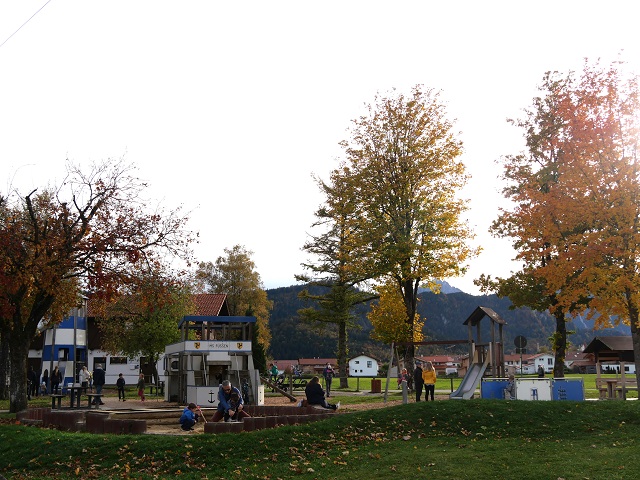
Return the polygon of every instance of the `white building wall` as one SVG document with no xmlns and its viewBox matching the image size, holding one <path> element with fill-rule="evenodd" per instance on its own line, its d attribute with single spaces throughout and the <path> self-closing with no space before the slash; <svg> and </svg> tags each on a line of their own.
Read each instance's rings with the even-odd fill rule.
<svg viewBox="0 0 640 480">
<path fill-rule="evenodd" d="M 95 359 L 106 358 L 105 375 L 105 386 L 115 386 L 116 382 L 120 373 L 122 373 L 127 386 L 136 385 L 140 372 L 140 362 L 139 358 L 127 359 L 127 363 L 111 363 L 112 355 L 100 350 L 91 350 L 88 355 L 89 359 L 88 364 L 88 368 L 93 371 L 95 364 Z M 161 355 L 157 365 L 157 369 L 160 381 L 166 380 L 164 373 L 164 355 Z"/>
<path fill-rule="evenodd" d="M 360 355 L 362 356 L 355 357 L 349 360 L 349 375 L 355 377 L 376 377 L 378 374 L 378 362 L 374 359 L 364 355 Z"/>
</svg>

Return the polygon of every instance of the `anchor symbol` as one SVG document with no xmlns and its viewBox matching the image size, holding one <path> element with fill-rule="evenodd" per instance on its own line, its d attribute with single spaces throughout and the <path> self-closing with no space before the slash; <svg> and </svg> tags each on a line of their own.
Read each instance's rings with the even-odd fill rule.
<svg viewBox="0 0 640 480">
<path fill-rule="evenodd" d="M 209 398 L 208 403 L 212 403 L 211 404 L 215 403 L 213 396 L 214 396 L 214 392 L 212 390 L 209 392 L 210 400 Z"/>
</svg>

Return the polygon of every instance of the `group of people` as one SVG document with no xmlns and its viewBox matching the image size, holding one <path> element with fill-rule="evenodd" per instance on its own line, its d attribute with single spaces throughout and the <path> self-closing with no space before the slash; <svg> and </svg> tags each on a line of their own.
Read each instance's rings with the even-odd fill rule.
<svg viewBox="0 0 640 480">
<path fill-rule="evenodd" d="M 329 403 L 326 399 L 331 396 L 331 391 L 332 381 L 335 375 L 335 372 L 331 364 L 332 363 L 327 363 L 322 374 L 325 381 L 326 393 L 325 391 L 320 383 L 320 379 L 318 376 L 314 376 L 307 384 L 305 388 L 306 405 L 317 405 L 327 409 L 337 410 L 340 406 L 340 402 L 335 404 Z"/>
<path fill-rule="evenodd" d="M 122 373 L 120 373 L 116 382 L 116 386 L 118 394 L 118 401 L 126 401 L 125 392 L 125 388 L 126 382 L 124 377 Z M 146 398 L 145 395 L 145 378 L 143 373 L 139 373 L 138 381 L 136 385 L 137 393 L 141 401 L 144 402 Z"/>
<path fill-rule="evenodd" d="M 425 397 L 425 401 L 428 401 L 430 396 L 432 402 L 434 401 L 435 389 L 435 385 L 437 380 L 437 376 L 434 368 L 432 362 L 426 362 L 424 370 L 423 371 L 421 362 L 416 362 L 416 366 L 414 372 L 414 378 L 413 378 L 416 396 L 416 402 L 420 402 L 424 388 Z M 405 373 L 406 369 L 404 369 Z"/>
<path fill-rule="evenodd" d="M 239 389 L 233 386 L 229 380 L 223 380 L 219 387 L 217 398 L 218 398 L 218 404 L 215 412 L 210 422 L 218 422 L 222 420 L 226 422 L 236 422 L 250 416 L 244 409 L 244 400 Z M 201 418 L 206 422 L 204 415 L 199 406 L 194 403 L 189 403 L 187 407 L 184 409 L 179 421 L 182 430 L 187 431 L 194 430 L 194 426 Z"/>
<path fill-rule="evenodd" d="M 238 388 L 232 386 L 230 380 L 224 380 L 219 387 L 217 408 L 211 420 L 212 422 L 227 421 L 238 421 L 250 416 L 244 409 L 244 401 Z M 336 410 L 340 407 L 340 402 L 333 404 L 326 401 L 330 396 L 332 380 L 336 374 L 332 366 L 329 362 L 323 370 L 323 376 L 325 381 L 326 391 L 322 387 L 319 376 L 312 377 L 305 387 L 306 404 L 319 406 L 327 409 Z M 416 401 L 421 401 L 423 389 L 425 393 L 425 400 L 434 400 L 437 377 L 435 370 L 431 362 L 426 362 L 423 370 L 421 362 L 417 362 L 414 372 L 413 382 L 416 390 Z M 200 407 L 194 403 L 190 403 L 185 408 L 179 420 L 182 429 L 186 431 L 193 430 L 194 425 L 202 418 L 206 421 Z M 276 364 L 270 364 L 269 372 L 271 379 L 278 374 Z M 406 369 L 403 369 L 399 377 L 399 383 L 410 379 Z"/>
<path fill-rule="evenodd" d="M 49 394 L 59 394 L 63 380 L 62 373 L 57 365 L 53 369 L 50 376 L 48 369 L 45 369 L 40 380 L 38 379 L 38 375 L 32 366 L 30 366 L 27 374 L 29 397 Z M 85 395 L 89 389 L 92 393 L 95 385 L 95 393 L 101 395 L 104 386 L 106 382 L 106 375 L 104 369 L 98 363 L 92 373 L 89 369 L 84 365 L 78 373 L 78 379 Z M 125 401 L 125 388 L 126 382 L 123 374 L 120 373 L 116 382 L 119 401 Z M 145 402 L 145 381 L 144 374 L 140 372 L 136 388 L 141 401 Z M 95 398 L 94 403 L 104 404 L 99 396 Z"/>
<path fill-rule="evenodd" d="M 244 409 L 244 399 L 239 389 L 233 386 L 229 380 L 223 380 L 219 387 L 217 396 L 218 402 L 215 412 L 210 422 L 218 422 L 222 420 L 226 422 L 236 422 L 250 416 Z M 325 398 L 325 391 L 321 386 L 319 376 L 314 376 L 307 384 L 305 388 L 306 401 L 308 405 L 318 405 L 328 409 L 337 410 L 340 406 L 340 402 L 333 404 L 327 402 L 326 397 L 330 396 L 331 382 L 335 374 L 331 364 L 327 364 L 323 372 L 327 389 Z M 182 431 L 193 431 L 196 423 L 201 419 L 206 420 L 200 407 L 194 403 L 189 403 L 184 409 L 179 420 Z M 277 376 L 277 365 L 274 373 L 270 370 L 275 365 L 271 364 L 269 374 Z"/>
<path fill-rule="evenodd" d="M 45 369 L 40 377 L 32 365 L 27 372 L 28 388 L 27 392 L 29 397 L 51 394 L 59 394 L 63 380 L 62 373 L 57 365 L 52 370 L 50 375 L 48 369 Z M 84 366 L 80 373 L 81 383 L 83 382 L 82 377 L 82 372 L 88 370 Z M 92 378 L 90 372 L 87 381 L 87 385 L 90 385 Z"/>
</svg>

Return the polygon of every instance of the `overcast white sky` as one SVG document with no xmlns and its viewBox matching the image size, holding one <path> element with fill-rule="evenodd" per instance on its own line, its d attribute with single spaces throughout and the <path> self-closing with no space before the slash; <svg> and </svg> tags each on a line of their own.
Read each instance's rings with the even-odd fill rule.
<svg viewBox="0 0 640 480">
<path fill-rule="evenodd" d="M 503 200 L 498 190 L 496 158 L 522 150 L 522 134 L 505 120 L 520 116 L 523 108 L 529 106 L 545 71 L 580 69 L 584 58 L 614 60 L 620 51 L 636 73 L 640 73 L 640 37 L 634 1 L 386 1 L 246 1 L 242 2 L 134 0 L 0 0 L 0 44 L 44 5 L 44 7 L 0 48 L 0 193 L 12 186 L 23 191 L 61 179 L 67 157 L 80 164 L 123 155 L 140 168 L 139 175 L 150 182 L 152 197 L 193 212 L 190 227 L 201 234 L 196 251 L 199 260 L 214 261 L 227 248 L 239 243 L 250 250 L 266 288 L 293 285 L 305 255 L 301 250 L 321 199 L 311 174 L 327 177 L 341 153 L 338 142 L 346 137 L 346 129 L 377 93 L 396 87 L 404 92 L 417 83 L 439 90 L 465 146 L 464 161 L 472 178 L 462 195 L 470 204 L 469 219 L 485 252 L 471 262 L 467 276 L 447 280 L 468 293 L 478 293 L 472 281 L 482 273 L 504 276 L 512 269 L 510 242 L 493 240 L 487 230 Z"/>
</svg>

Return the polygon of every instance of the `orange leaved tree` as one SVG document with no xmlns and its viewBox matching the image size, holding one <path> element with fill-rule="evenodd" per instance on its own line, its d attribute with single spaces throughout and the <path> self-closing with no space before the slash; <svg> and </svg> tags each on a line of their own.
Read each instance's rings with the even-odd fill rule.
<svg viewBox="0 0 640 480">
<path fill-rule="evenodd" d="M 585 62 L 584 70 L 578 75 L 572 72 L 565 76 L 548 72 L 541 87 L 544 95 L 534 100 L 534 106 L 525 120 L 515 123 L 525 129 L 528 150 L 526 154 L 505 158 L 503 175 L 510 183 L 504 194 L 514 202 L 514 209 L 504 209 L 493 227 L 494 234 L 513 237 L 518 259 L 523 261 L 523 270 L 510 279 L 499 281 L 500 290 L 509 296 L 518 294 L 520 299 L 542 308 L 546 306 L 557 317 L 556 366 L 558 374 L 563 365 L 566 343 L 565 314 L 588 313 L 601 327 L 620 320 L 631 325 L 636 361 L 640 363 L 640 344 L 637 293 L 640 289 L 637 260 L 640 246 L 640 202 L 637 158 L 638 140 L 638 85 L 636 77 L 624 77 L 618 63 L 605 68 Z M 515 277 L 528 280 L 519 283 Z"/>
<path fill-rule="evenodd" d="M 108 160 L 93 166 L 86 172 L 68 162 L 66 179 L 59 188 L 48 187 L 22 195 L 14 193 L 0 199 L 0 325 L 3 337 L 8 339 L 10 366 L 10 410 L 15 413 L 27 407 L 26 376 L 29 345 L 40 325 L 60 322 L 70 307 L 77 305 L 79 292 L 109 297 L 126 280 L 132 267 L 142 262 L 152 261 L 159 255 L 176 255 L 186 259 L 190 257 L 191 234 L 185 231 L 186 218 L 179 215 L 179 210 L 165 212 L 160 209 L 149 210 L 141 194 L 146 184 L 131 175 L 134 168 L 120 160 Z"/>
</svg>

